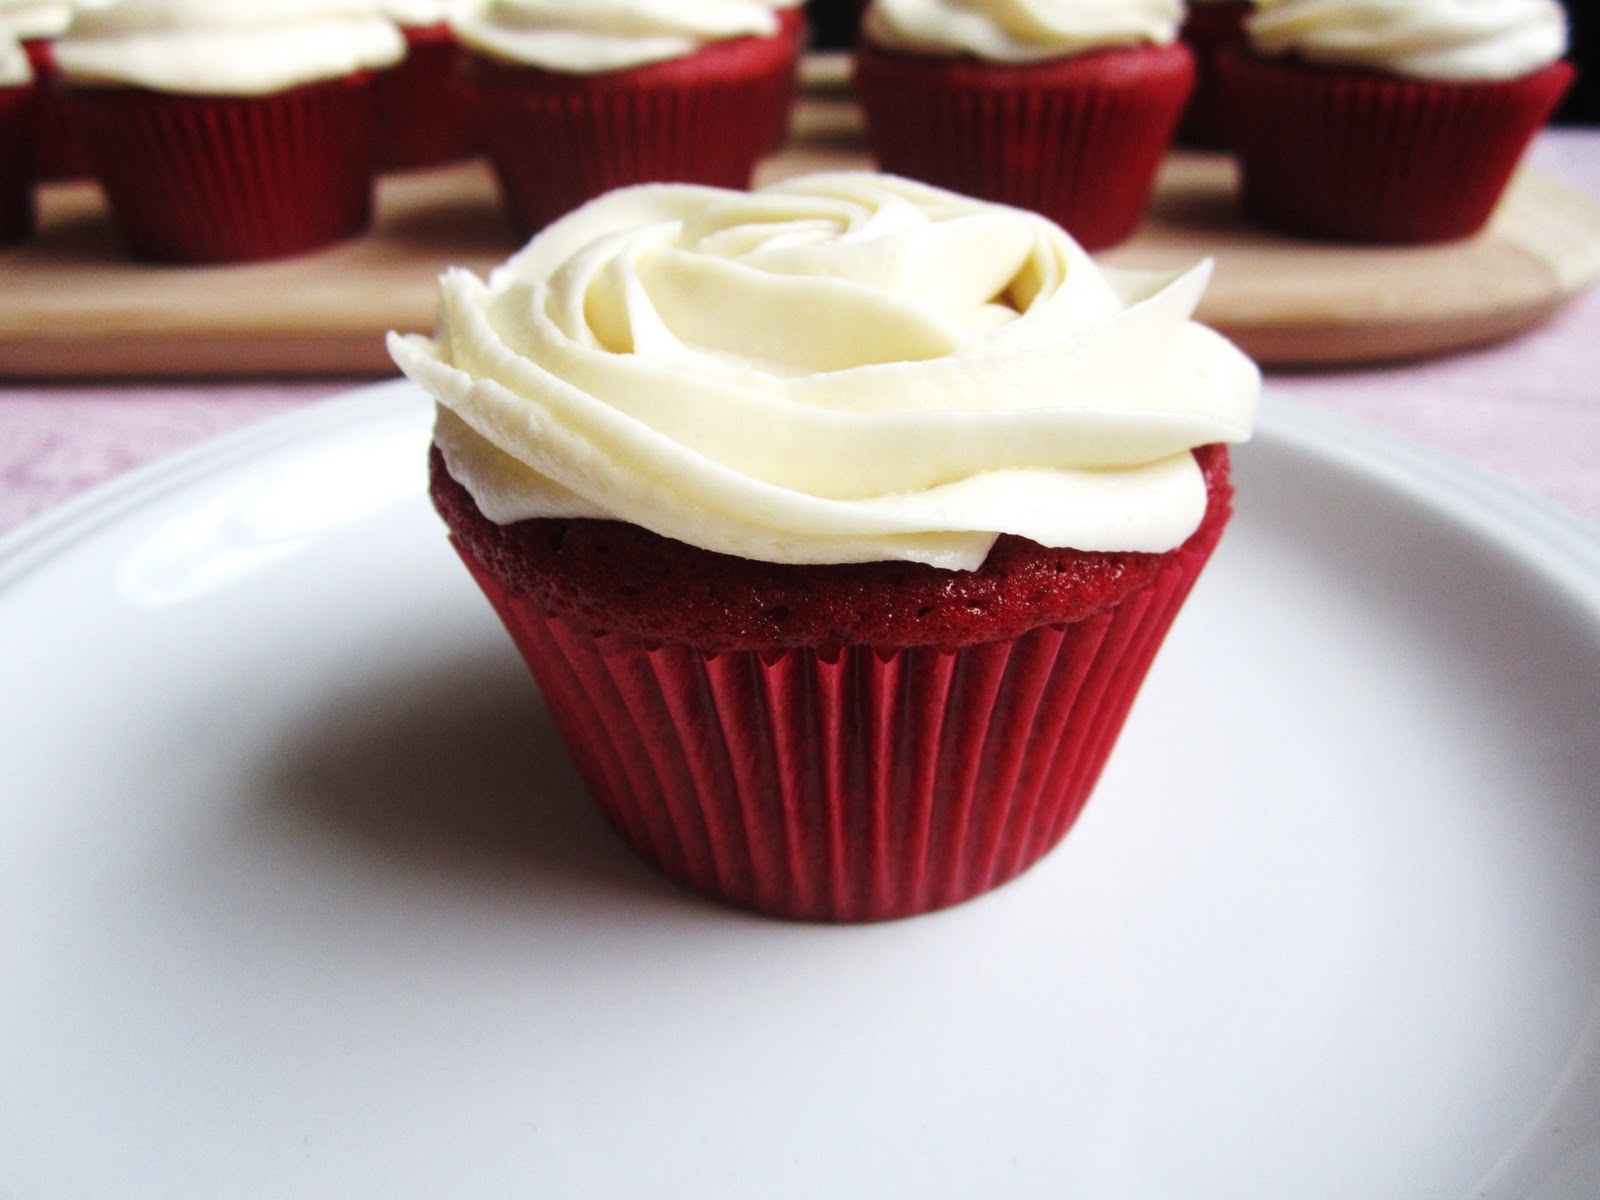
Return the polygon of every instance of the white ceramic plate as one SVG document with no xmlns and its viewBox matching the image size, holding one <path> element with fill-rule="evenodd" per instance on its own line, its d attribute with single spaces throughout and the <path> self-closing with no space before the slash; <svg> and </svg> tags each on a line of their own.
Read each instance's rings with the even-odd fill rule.
<svg viewBox="0 0 1600 1200">
<path fill-rule="evenodd" d="M 1162 655 L 1089 813 L 1061 847 L 1016 884 L 945 914 L 864 928 L 817 927 L 751 918 L 683 895 L 630 858 L 588 805 L 523 669 L 446 545 L 422 492 L 427 406 L 399 383 L 260 426 L 129 477 L 22 529 L 0 545 L 0 1187 L 5 1200 L 300 1197 L 1097 1198 L 1128 1200 L 1595 1197 L 1600 1185 L 1600 543 L 1580 522 L 1382 436 L 1271 400 L 1259 441 L 1238 454 L 1240 514 Z"/>
</svg>

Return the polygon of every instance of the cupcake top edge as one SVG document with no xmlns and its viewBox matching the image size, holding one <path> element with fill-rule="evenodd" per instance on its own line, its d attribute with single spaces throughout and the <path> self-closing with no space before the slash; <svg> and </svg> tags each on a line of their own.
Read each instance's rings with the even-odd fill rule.
<svg viewBox="0 0 1600 1200">
<path fill-rule="evenodd" d="M 1037 62 L 1107 49 L 1170 44 L 1177 39 L 1185 9 L 1181 0 L 1004 0 L 872 0 L 862 17 L 862 38 L 886 50 L 928 56 L 970 55 L 992 62 Z"/>
<path fill-rule="evenodd" d="M 1268 56 L 1295 54 L 1313 63 L 1377 70 L 1402 77 L 1453 82 L 1478 82 L 1520 78 L 1560 60 L 1567 52 L 1569 37 L 1566 14 L 1557 0 L 1257 0 L 1257 9 L 1246 20 L 1247 35 L 1254 50 Z"/>
<path fill-rule="evenodd" d="M 748 36 L 771 37 L 781 30 L 775 10 L 796 7 L 799 0 L 470 0 L 450 18 L 457 41 L 470 49 L 493 59 L 569 74 L 590 74 L 619 71 L 685 57 L 712 43 Z"/>
<path fill-rule="evenodd" d="M 1250 437 L 1260 372 L 1234 345 L 1192 319 L 1210 268 L 1160 274 L 1104 270 L 1048 219 L 887 175 L 847 171 L 787 180 L 749 193 L 682 184 L 645 185 L 606 194 L 548 227 L 486 280 L 456 268 L 442 276 L 435 336 L 389 336 L 396 364 L 438 402 L 435 444 L 486 517 L 502 525 L 537 516 L 617 519 L 705 549 L 770 563 L 830 563 L 899 560 L 972 570 L 1001 533 L 1080 550 L 1165 552 L 1182 543 L 1201 522 L 1207 494 L 1192 448 Z"/>
<path fill-rule="evenodd" d="M 379 14 L 374 0 L 287 0 L 269 5 L 243 0 L 116 0 L 78 10 L 55 45 L 54 55 L 62 80 L 80 86 L 131 86 L 166 92 L 214 95 L 265 94 L 394 64 L 405 55 L 405 40 L 395 22 Z"/>
</svg>

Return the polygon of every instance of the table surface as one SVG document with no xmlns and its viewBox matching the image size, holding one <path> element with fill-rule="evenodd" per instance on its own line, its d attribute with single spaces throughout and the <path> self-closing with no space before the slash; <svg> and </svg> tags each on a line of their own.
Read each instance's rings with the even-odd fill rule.
<svg viewBox="0 0 1600 1200">
<path fill-rule="evenodd" d="M 1544 324 L 1511 341 L 1435 359 L 1381 367 L 1268 374 L 1269 401 L 1279 396 L 1348 414 L 1467 461 L 1600 525 L 1600 389 L 1594 379 L 1600 333 L 1600 286 L 1582 293 Z M 330 397 L 368 382 L 364 379 L 162 381 L 26 384 L 0 382 L 0 532 L 122 471 L 216 435 Z M 1600 130 L 1557 129 L 1542 133 L 1530 152 L 1530 163 L 1600 200 Z"/>
</svg>

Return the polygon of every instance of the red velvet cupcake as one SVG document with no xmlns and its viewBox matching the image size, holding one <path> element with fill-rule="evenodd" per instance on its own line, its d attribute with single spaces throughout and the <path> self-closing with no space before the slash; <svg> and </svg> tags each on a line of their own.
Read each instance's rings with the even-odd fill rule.
<svg viewBox="0 0 1600 1200">
<path fill-rule="evenodd" d="M 1196 69 L 1195 85 L 1186 105 L 1176 136 L 1178 144 L 1197 149 L 1218 150 L 1227 148 L 1229 141 L 1227 109 L 1217 72 L 1216 59 L 1223 48 L 1239 45 L 1244 39 L 1243 23 L 1253 8 L 1253 0 L 1190 0 L 1179 35 L 1193 55 Z"/>
<path fill-rule="evenodd" d="M 762 0 L 724 0 L 719 4 L 660 4 L 647 12 L 598 1 L 575 6 L 558 22 L 545 6 L 533 11 L 513 0 L 498 0 L 457 21 L 453 29 L 466 49 L 465 77 L 478 99 L 484 143 L 498 177 L 508 212 L 523 232 L 534 232 L 587 200 L 616 187 L 651 181 L 692 182 L 731 187 L 747 186 L 757 160 L 782 139 L 793 97 L 803 27 L 796 12 L 781 17 Z"/>
<path fill-rule="evenodd" d="M 448 9 L 444 4 L 390 3 L 385 9 L 399 25 L 407 46 L 402 61 L 377 73 L 378 104 L 380 115 L 379 167 L 383 169 L 405 169 L 427 167 L 458 161 L 475 155 L 481 147 L 475 101 L 462 76 L 460 48 L 446 18 Z"/>
<path fill-rule="evenodd" d="M 589 790 L 630 847 L 670 877 L 704 895 L 762 913 L 813 920 L 862 921 L 914 915 L 969 899 L 1025 871 L 1063 837 L 1087 801 L 1154 655 L 1229 518 L 1228 441 L 1247 437 L 1259 377 L 1237 349 L 1189 320 L 1204 274 L 1114 286 L 1061 230 L 1040 218 L 887 176 L 840 174 L 793 180 L 749 194 L 675 186 L 627 189 L 596 201 L 550 227 L 484 284 L 458 270 L 443 278 L 437 339 L 390 337 L 396 362 L 439 401 L 430 490 L 455 546 L 528 663 Z"/>
<path fill-rule="evenodd" d="M 1242 206 L 1251 220 L 1286 232 L 1341 241 L 1407 244 L 1443 242 L 1471 236 L 1487 224 L 1530 139 L 1552 114 L 1575 74 L 1561 57 L 1566 45 L 1564 15 L 1554 2 L 1465 9 L 1460 4 L 1409 4 L 1391 0 L 1384 15 L 1368 5 L 1359 27 L 1309 20 L 1322 12 L 1297 0 L 1268 0 L 1246 25 L 1251 44 L 1226 51 L 1217 60 L 1240 166 Z"/>
<path fill-rule="evenodd" d="M 987 11 L 960 0 L 922 4 L 875 0 L 865 15 L 855 60 L 855 89 L 864 111 L 874 157 L 882 169 L 990 200 L 1029 208 L 1055 220 L 1089 250 L 1112 246 L 1128 238 L 1143 217 L 1159 168 L 1194 82 L 1193 55 L 1175 39 L 1182 5 L 1174 3 L 1159 20 L 1131 10 L 1122 25 L 1079 27 L 1083 14 L 1067 4 L 1016 12 L 999 5 Z"/>
<path fill-rule="evenodd" d="M 377 130 L 373 70 L 396 61 L 404 48 L 398 29 L 385 19 L 345 16 L 348 8 L 331 0 L 327 16 L 308 5 L 279 20 L 271 6 L 220 6 L 211 14 L 198 17 L 194 5 L 153 3 L 83 10 L 55 46 L 61 100 L 109 202 L 113 218 L 136 256 L 173 262 L 229 262 L 278 257 L 313 250 L 363 232 L 370 221 Z"/>
<path fill-rule="evenodd" d="M 35 214 L 33 194 L 34 179 L 32 151 L 36 89 L 26 55 L 14 40 L 0 32 L 0 246 L 12 245 L 28 238 L 34 230 Z"/>
</svg>

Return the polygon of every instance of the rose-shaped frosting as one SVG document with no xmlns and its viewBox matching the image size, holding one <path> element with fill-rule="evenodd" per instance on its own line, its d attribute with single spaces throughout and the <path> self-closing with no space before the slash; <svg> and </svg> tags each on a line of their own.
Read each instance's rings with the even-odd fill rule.
<svg viewBox="0 0 1600 1200">
<path fill-rule="evenodd" d="M 796 0 L 474 0 L 451 21 L 458 41 L 489 57 L 569 74 L 587 74 L 621 70 L 686 56 L 714 42 L 744 36 L 772 36 L 780 28 L 774 9 L 793 7 Z"/>
<path fill-rule="evenodd" d="M 1465 82 L 1510 79 L 1526 75 L 1562 58 L 1568 42 L 1565 13 L 1556 0 L 1257 0 L 1257 9 L 1245 24 L 1253 47 L 1263 55 L 1295 53 L 1313 62 L 1374 69 L 1412 78 Z"/>
<path fill-rule="evenodd" d="M 54 48 L 61 76 L 79 85 L 135 86 L 161 91 L 200 94 L 258 95 L 393 64 L 404 55 L 404 40 L 395 24 L 378 13 L 374 0 L 117 0 L 111 4 L 80 9 Z"/>
<path fill-rule="evenodd" d="M 16 37 L 0 28 L 0 87 L 16 87 L 28 84 L 32 80 L 33 75 L 28 57 Z"/>
<path fill-rule="evenodd" d="M 646 185 L 610 193 L 548 227 L 485 282 L 460 268 L 443 275 L 435 337 L 390 335 L 390 354 L 439 403 L 435 437 L 450 470 L 492 521 L 572 515 L 620 519 L 707 549 L 769 562 L 826 563 L 902 559 L 967 570 L 979 565 L 1000 532 L 1085 550 L 1167 551 L 1198 526 L 1207 498 L 1191 447 L 1248 438 L 1260 380 L 1255 365 L 1222 337 L 1189 319 L 1209 274 L 1206 263 L 1179 276 L 1104 272 L 1058 227 L 1044 218 L 887 175 L 840 173 L 809 176 L 746 193 L 688 185 Z"/>
<path fill-rule="evenodd" d="M 951 56 L 965 53 L 994 62 L 1036 62 L 1110 48 L 1155 44 L 1164 45 L 1174 42 L 1185 10 L 1181 0 L 873 0 L 863 18 L 862 35 L 882 48 L 916 54 Z"/>
</svg>

